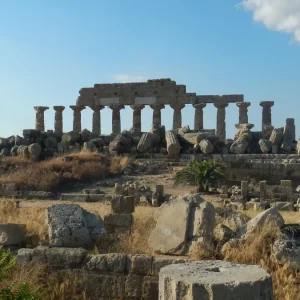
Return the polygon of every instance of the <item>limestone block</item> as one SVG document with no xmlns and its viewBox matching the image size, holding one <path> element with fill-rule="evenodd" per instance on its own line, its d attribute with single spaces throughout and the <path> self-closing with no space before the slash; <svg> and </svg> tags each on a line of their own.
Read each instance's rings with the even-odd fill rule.
<svg viewBox="0 0 300 300">
<path fill-rule="evenodd" d="M 105 271 L 106 271 L 108 270 L 107 265 L 107 259 L 105 254 L 101 254 L 97 255 L 87 255 L 84 268 L 88 270 Z"/>
<path fill-rule="evenodd" d="M 23 263 L 27 263 L 31 261 L 32 257 L 32 255 L 31 257 L 32 251 L 34 249 L 22 248 L 18 250 L 17 257 L 17 262 L 23 264 Z"/>
<path fill-rule="evenodd" d="M 158 300 L 158 280 L 154 277 L 150 276 L 146 276 L 143 278 L 142 287 L 142 299 L 145 300 Z"/>
<path fill-rule="evenodd" d="M 32 253 L 31 254 L 33 263 L 34 262 L 45 263 L 46 261 L 46 251 L 50 248 L 46 246 L 37 246 L 36 248 L 32 249 Z"/>
<path fill-rule="evenodd" d="M 111 253 L 106 255 L 107 263 L 107 267 L 108 271 L 116 273 L 124 273 L 126 268 L 126 256 L 125 254 Z"/>
<path fill-rule="evenodd" d="M 63 144 L 74 145 L 80 141 L 81 137 L 81 136 L 78 132 L 72 131 L 71 132 L 65 133 L 62 135 L 62 142 Z"/>
<path fill-rule="evenodd" d="M 271 203 L 271 207 L 275 208 L 279 211 L 294 211 L 294 207 L 293 203 L 287 202 L 274 202 L 276 203 Z"/>
<path fill-rule="evenodd" d="M 286 125 L 284 131 L 283 137 L 283 141 L 281 146 L 281 150 L 287 153 L 289 153 L 292 151 L 294 143 L 295 137 L 295 124 L 294 119 L 287 119 L 286 121 Z"/>
<path fill-rule="evenodd" d="M 159 300 L 184 299 L 227 300 L 269 300 L 273 299 L 272 279 L 270 275 L 263 269 L 258 266 L 252 265 L 239 265 L 224 261 L 203 261 L 184 264 L 171 265 L 164 268 L 160 271 L 159 278 Z"/>
<path fill-rule="evenodd" d="M 245 138 L 242 134 L 232 145 L 231 144 L 230 150 L 232 153 L 237 154 L 244 154 L 246 150 L 249 145 L 249 141 L 246 136 Z"/>
<path fill-rule="evenodd" d="M 29 153 L 28 146 L 21 145 L 20 147 L 19 145 L 17 152 L 18 156 L 20 156 L 24 158 L 29 158 Z"/>
<path fill-rule="evenodd" d="M 208 154 L 213 153 L 214 149 L 214 147 L 212 143 L 208 140 L 207 139 L 203 139 L 199 144 L 201 152 L 205 154 Z"/>
<path fill-rule="evenodd" d="M 20 224 L 0 224 L 0 245 L 7 246 L 20 245 L 25 241 L 26 229 L 26 225 Z"/>
<path fill-rule="evenodd" d="M 280 229 L 284 223 L 284 221 L 282 217 L 276 208 L 271 208 L 261 213 L 252 219 L 242 227 L 238 229 L 237 234 L 240 237 L 247 238 L 249 234 L 250 234 L 255 230 L 261 228 L 266 224 L 269 222 L 272 222 L 273 226 L 278 226 Z"/>
<path fill-rule="evenodd" d="M 131 140 L 124 135 L 123 134 L 119 134 L 110 142 L 109 147 L 109 152 L 112 153 L 116 152 L 117 153 L 129 152 L 131 148 Z"/>
<path fill-rule="evenodd" d="M 142 153 L 144 153 L 152 149 L 153 147 L 153 135 L 150 133 L 143 133 L 141 137 L 137 146 L 137 150 Z"/>
<path fill-rule="evenodd" d="M 111 226 L 124 227 L 128 227 L 132 226 L 133 222 L 133 219 L 132 214 L 109 214 L 104 217 L 104 222 L 106 226 Z"/>
<path fill-rule="evenodd" d="M 152 265 L 153 257 L 149 255 L 139 254 L 135 254 L 137 255 L 129 255 L 127 256 L 126 267 L 126 271 L 129 273 L 143 275 L 150 275 L 152 271 Z"/>
<path fill-rule="evenodd" d="M 248 220 L 245 216 L 240 213 L 233 213 L 227 217 L 222 223 L 224 225 L 229 228 L 233 231 L 235 232 L 240 228 L 245 225 L 248 221 Z"/>
<path fill-rule="evenodd" d="M 282 142 L 283 136 L 283 134 L 284 128 L 280 128 L 276 129 L 273 129 L 272 133 L 271 134 L 270 139 L 269 139 L 272 144 L 272 145 L 276 146 L 280 146 Z"/>
<path fill-rule="evenodd" d="M 290 187 L 292 187 L 292 181 L 290 180 L 281 180 L 280 183 L 281 186 Z"/>
<path fill-rule="evenodd" d="M 134 212 L 135 209 L 134 200 L 133 196 L 117 196 L 113 198 L 112 197 L 111 203 L 112 211 L 115 213 L 125 213 L 129 214 Z"/>
<path fill-rule="evenodd" d="M 216 226 L 214 230 L 214 239 L 219 243 L 225 243 L 230 240 L 230 239 L 234 237 L 234 233 L 231 229 L 224 225 L 222 224 L 220 224 Z"/>
<path fill-rule="evenodd" d="M 268 140 L 264 139 L 260 139 L 259 141 L 259 145 L 262 152 L 262 153 L 266 154 L 271 152 L 272 150 L 272 142 L 271 142 Z"/>
<path fill-rule="evenodd" d="M 172 157 L 175 157 L 179 155 L 180 149 L 181 149 L 180 144 L 176 135 L 173 131 L 167 131 L 165 136 L 166 140 L 168 155 Z"/>
<path fill-rule="evenodd" d="M 184 139 L 182 140 L 184 140 L 188 143 L 192 145 L 196 145 L 200 143 L 201 139 L 200 137 L 201 137 L 200 133 L 196 132 L 192 132 L 190 133 L 186 133 L 183 135 L 180 136 Z"/>
<path fill-rule="evenodd" d="M 141 276 L 135 274 L 131 274 L 127 276 L 126 275 L 125 284 L 125 294 L 127 297 L 140 298 L 142 293 L 141 278 Z"/>
<path fill-rule="evenodd" d="M 185 263 L 189 261 L 189 258 L 186 256 L 176 256 L 164 255 L 160 255 L 158 256 L 154 256 L 153 258 L 152 271 L 152 275 L 154 276 L 158 276 L 161 269 L 166 266 L 174 264 L 178 264 Z"/>
<path fill-rule="evenodd" d="M 55 248 L 50 248 L 45 251 L 46 260 L 49 267 L 58 268 L 71 268 L 78 267 L 86 256 L 88 252 L 87 250 L 80 248 L 59 248 L 53 247 Z"/>
</svg>

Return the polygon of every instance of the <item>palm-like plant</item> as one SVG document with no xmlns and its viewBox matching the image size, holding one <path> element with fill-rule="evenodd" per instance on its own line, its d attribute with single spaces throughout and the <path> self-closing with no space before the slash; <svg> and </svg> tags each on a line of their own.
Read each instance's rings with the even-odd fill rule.
<svg viewBox="0 0 300 300">
<path fill-rule="evenodd" d="M 175 178 L 174 185 L 185 184 L 191 184 L 198 185 L 199 192 L 208 190 L 208 184 L 215 182 L 224 178 L 223 168 L 218 164 L 210 160 L 206 161 L 192 161 L 184 168 L 176 173 Z"/>
</svg>

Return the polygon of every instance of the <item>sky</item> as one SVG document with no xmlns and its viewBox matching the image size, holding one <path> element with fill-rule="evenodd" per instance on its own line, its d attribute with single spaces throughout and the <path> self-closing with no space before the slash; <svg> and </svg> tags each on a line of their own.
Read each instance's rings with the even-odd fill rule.
<svg viewBox="0 0 300 300">
<path fill-rule="evenodd" d="M 87 0 L 26 0 L 0 1 L 0 137 L 7 137 L 15 134 L 22 135 L 22 129 L 35 128 L 35 112 L 32 106 L 50 106 L 45 113 L 45 128 L 54 130 L 54 105 L 64 105 L 64 131 L 71 131 L 73 120 L 72 111 L 69 106 L 74 105 L 82 87 L 91 87 L 96 83 L 131 82 L 160 78 L 170 78 L 180 84 L 186 85 L 187 92 L 205 95 L 244 94 L 245 100 L 252 103 L 249 109 L 249 122 L 256 125 L 253 130 L 261 130 L 262 109 L 259 105 L 259 101 L 276 101 L 272 111 L 274 127 L 284 127 L 286 118 L 296 118 L 296 126 L 300 127 L 299 107 L 300 95 L 300 0 L 294 0 L 168 0 Z M 238 123 L 238 109 L 235 104 L 230 104 L 226 111 L 227 137 L 233 137 L 236 130 L 234 125 Z M 216 108 L 210 104 L 204 110 L 204 127 L 208 129 L 216 128 Z M 107 108 L 101 111 L 102 133 L 111 133 L 111 110 Z M 122 130 L 132 127 L 132 108 L 126 107 L 121 113 Z M 149 131 L 152 118 L 152 108 L 146 107 L 142 112 L 142 131 Z M 193 129 L 194 109 L 189 105 L 182 110 L 183 125 L 189 125 Z M 172 127 L 173 110 L 167 106 L 162 112 L 162 121 L 168 130 Z M 82 112 L 82 128 L 92 129 L 92 111 L 88 108 Z"/>
</svg>

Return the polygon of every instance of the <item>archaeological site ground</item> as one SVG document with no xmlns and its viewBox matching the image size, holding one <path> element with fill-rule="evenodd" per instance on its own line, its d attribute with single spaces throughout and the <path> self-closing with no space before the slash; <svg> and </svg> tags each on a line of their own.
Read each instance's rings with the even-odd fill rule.
<svg viewBox="0 0 300 300">
<path fill-rule="evenodd" d="M 44 116 L 49 107 L 35 106 L 36 115 L 35 128 L 23 129 L 23 136 L 13 136 L 0 138 L 0 293 L 0 299 L 43 299 L 60 300 L 83 299 L 204 300 L 300 300 L 300 142 L 296 139 L 295 121 L 288 116 L 280 129 L 272 126 L 272 112 L 277 106 L 273 101 L 263 101 L 256 109 L 261 116 L 261 131 L 253 131 L 254 124 L 248 122 L 248 108 L 251 102 L 244 102 L 244 95 L 200 95 L 185 92 L 187 87 L 169 79 L 156 79 L 145 82 L 117 84 L 96 84 L 92 87 L 80 89 L 76 104 L 69 106 L 73 111 L 73 129 L 70 133 L 63 130 L 64 106 L 55 106 L 54 130 L 45 128 Z M 229 116 L 236 119 L 236 134 L 232 140 L 226 136 L 226 108 L 229 104 L 239 107 L 239 116 Z M 112 109 L 112 134 L 101 134 L 101 110 L 107 106 Z M 207 105 L 215 106 L 217 118 L 216 128 L 204 128 L 203 115 Z M 142 111 L 148 104 L 153 110 L 152 125 L 148 132 L 141 132 Z M 122 131 L 120 111 L 127 105 L 132 108 L 132 128 Z M 194 106 L 194 128 L 183 125 L 181 113 L 186 106 Z M 168 105 L 173 109 L 173 130 L 166 130 L 160 112 Z M 92 132 L 81 127 L 81 113 L 83 109 L 93 109 Z"/>
</svg>

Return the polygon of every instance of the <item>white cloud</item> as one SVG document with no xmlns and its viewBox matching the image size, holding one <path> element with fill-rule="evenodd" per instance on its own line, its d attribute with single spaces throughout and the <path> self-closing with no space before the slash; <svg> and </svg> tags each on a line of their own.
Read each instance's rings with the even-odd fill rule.
<svg viewBox="0 0 300 300">
<path fill-rule="evenodd" d="M 111 76 L 113 77 L 113 79 L 121 83 L 136 82 L 146 81 L 144 76 L 138 76 L 140 75 L 134 76 L 126 74 L 115 74 Z"/>
<path fill-rule="evenodd" d="M 253 17 L 256 22 L 261 22 L 269 29 L 278 31 L 288 33 L 293 35 L 296 41 L 300 42 L 300 0 L 243 0 L 241 4 L 246 10 L 253 11 Z"/>
</svg>

